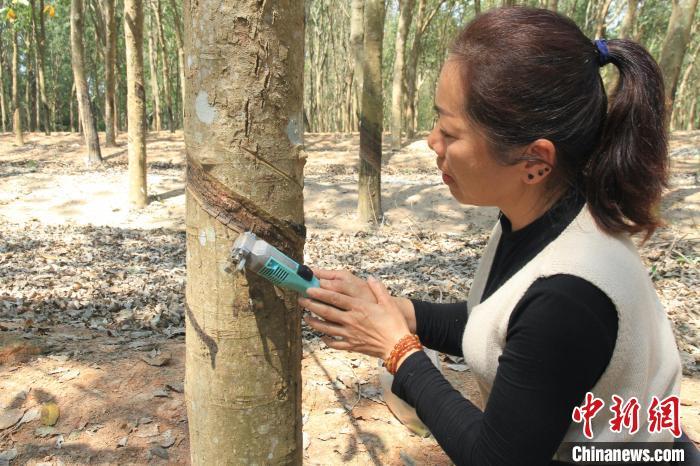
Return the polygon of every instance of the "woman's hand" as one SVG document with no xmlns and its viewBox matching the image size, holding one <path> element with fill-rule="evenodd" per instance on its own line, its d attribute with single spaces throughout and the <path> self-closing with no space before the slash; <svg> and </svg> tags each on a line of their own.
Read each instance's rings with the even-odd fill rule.
<svg viewBox="0 0 700 466">
<path fill-rule="evenodd" d="M 322 339 L 330 348 L 358 352 L 386 360 L 397 342 L 404 336 L 411 333 L 402 311 L 382 283 L 370 277 L 366 284 L 373 297 L 373 303 L 364 292 L 359 293 L 364 299 L 323 288 L 311 288 L 306 291 L 310 299 L 299 297 L 299 304 L 324 320 L 308 316 L 304 320 L 313 328 L 328 335 Z M 341 341 L 330 337 L 341 337 Z"/>
<path fill-rule="evenodd" d="M 311 268 L 315 276 L 319 279 L 321 288 L 343 294 L 347 296 L 375 303 L 377 302 L 374 294 L 366 281 L 354 275 L 350 272 L 346 270 L 330 270 Z"/>
<path fill-rule="evenodd" d="M 351 297 L 373 303 L 377 303 L 377 299 L 368 282 L 358 277 L 346 270 L 330 270 L 311 268 L 315 276 L 319 279 L 321 288 L 332 291 Z M 397 297 L 390 297 L 400 310 L 408 324 L 409 329 L 411 333 L 416 333 L 416 329 L 415 310 L 413 304 L 409 299 Z"/>
</svg>

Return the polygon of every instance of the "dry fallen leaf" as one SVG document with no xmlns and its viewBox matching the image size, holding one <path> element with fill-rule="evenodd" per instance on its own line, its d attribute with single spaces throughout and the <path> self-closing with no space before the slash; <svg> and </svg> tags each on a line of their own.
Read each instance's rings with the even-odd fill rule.
<svg viewBox="0 0 700 466">
<path fill-rule="evenodd" d="M 58 405 L 55 403 L 47 403 L 42 406 L 41 411 L 41 423 L 45 426 L 54 426 L 59 418 L 60 412 Z"/>
</svg>

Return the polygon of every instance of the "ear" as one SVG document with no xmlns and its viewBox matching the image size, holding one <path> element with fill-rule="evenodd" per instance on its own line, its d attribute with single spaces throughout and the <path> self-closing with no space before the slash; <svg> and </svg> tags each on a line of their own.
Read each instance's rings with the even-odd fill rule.
<svg viewBox="0 0 700 466">
<path fill-rule="evenodd" d="M 556 149 L 553 143 L 547 139 L 538 139 L 526 147 L 524 155 L 528 159 L 522 166 L 522 179 L 525 184 L 536 184 L 541 182 L 547 178 L 553 171 L 556 161 Z"/>
</svg>

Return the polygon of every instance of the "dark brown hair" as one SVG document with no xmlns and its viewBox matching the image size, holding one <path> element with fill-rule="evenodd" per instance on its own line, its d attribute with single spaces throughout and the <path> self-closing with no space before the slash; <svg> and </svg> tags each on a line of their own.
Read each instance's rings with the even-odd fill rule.
<svg viewBox="0 0 700 466">
<path fill-rule="evenodd" d="M 500 163 L 513 164 L 523 161 L 513 151 L 540 138 L 551 140 L 558 152 L 552 177 L 583 192 L 598 226 L 610 233 L 646 231 L 647 239 L 661 223 L 657 216 L 657 205 L 668 178 L 668 164 L 663 81 L 658 65 L 643 47 L 629 40 L 608 40 L 609 60 L 619 71 L 618 83 L 608 102 L 600 74 L 599 51 L 572 20 L 549 10 L 517 7 L 491 10 L 475 18 L 458 36 L 451 49 L 449 58 L 459 66 L 466 94 L 465 115 L 483 131 Z"/>
</svg>

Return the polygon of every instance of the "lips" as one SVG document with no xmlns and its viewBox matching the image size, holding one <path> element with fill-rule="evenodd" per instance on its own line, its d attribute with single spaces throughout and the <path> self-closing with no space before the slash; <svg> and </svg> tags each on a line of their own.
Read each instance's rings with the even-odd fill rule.
<svg viewBox="0 0 700 466">
<path fill-rule="evenodd" d="M 442 179 L 444 183 L 448 184 L 454 181 L 453 178 L 448 175 L 444 173 L 442 175 Z"/>
</svg>

